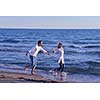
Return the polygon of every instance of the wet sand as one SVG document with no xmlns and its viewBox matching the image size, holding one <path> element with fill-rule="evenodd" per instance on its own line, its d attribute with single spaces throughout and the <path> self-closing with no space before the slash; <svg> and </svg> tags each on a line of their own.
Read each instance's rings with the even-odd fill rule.
<svg viewBox="0 0 100 100">
<path fill-rule="evenodd" d="M 0 71 L 0 83 L 60 83 L 64 82 L 60 80 L 56 80 L 41 76 L 37 75 L 26 74 L 20 73 L 10 72 L 4 71 Z"/>
</svg>

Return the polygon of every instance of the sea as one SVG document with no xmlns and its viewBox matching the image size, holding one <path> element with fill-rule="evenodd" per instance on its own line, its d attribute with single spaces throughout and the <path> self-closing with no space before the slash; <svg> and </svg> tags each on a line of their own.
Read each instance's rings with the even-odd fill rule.
<svg viewBox="0 0 100 100">
<path fill-rule="evenodd" d="M 57 55 L 53 53 L 53 49 L 57 48 L 58 43 L 61 42 L 62 42 L 64 50 L 64 55 L 65 65 L 64 71 L 69 73 L 69 76 L 71 76 L 67 79 L 79 82 L 100 82 L 100 29 L 13 29 L 1 28 L 0 31 L 0 70 L 6 70 L 10 71 L 11 70 L 16 71 L 17 68 L 21 69 L 20 71 L 24 72 L 24 70 L 23 70 L 25 66 L 30 64 L 30 60 L 28 56 L 26 56 L 26 52 L 28 51 L 36 45 L 38 40 L 42 40 L 43 42 L 43 48 L 49 52 L 50 52 L 50 55 L 49 56 L 45 54 L 40 52 L 38 56 L 37 57 L 38 64 L 37 68 L 48 70 L 54 68 L 58 68 L 59 66 L 58 62 Z"/>
</svg>

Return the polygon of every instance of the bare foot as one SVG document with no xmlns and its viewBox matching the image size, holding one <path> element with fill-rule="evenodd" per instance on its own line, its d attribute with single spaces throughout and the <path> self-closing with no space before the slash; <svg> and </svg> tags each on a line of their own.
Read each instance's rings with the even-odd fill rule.
<svg viewBox="0 0 100 100">
<path fill-rule="evenodd" d="M 31 74 L 34 75 L 35 70 L 36 69 L 32 68 Z"/>
</svg>

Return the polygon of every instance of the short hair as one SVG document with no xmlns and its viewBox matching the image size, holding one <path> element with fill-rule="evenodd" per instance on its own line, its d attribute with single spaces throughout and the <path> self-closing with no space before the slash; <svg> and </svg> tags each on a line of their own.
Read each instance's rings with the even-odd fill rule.
<svg viewBox="0 0 100 100">
<path fill-rule="evenodd" d="M 39 40 L 38 43 L 39 44 L 43 41 L 41 40 Z"/>
<path fill-rule="evenodd" d="M 62 45 L 62 43 L 60 41 L 58 45 Z"/>
</svg>

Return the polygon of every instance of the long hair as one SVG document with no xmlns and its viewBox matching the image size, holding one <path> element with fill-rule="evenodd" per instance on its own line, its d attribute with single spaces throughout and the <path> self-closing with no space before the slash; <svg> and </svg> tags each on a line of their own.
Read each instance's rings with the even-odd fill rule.
<svg viewBox="0 0 100 100">
<path fill-rule="evenodd" d="M 58 44 L 58 48 L 61 48 L 62 47 L 62 43 L 61 42 Z"/>
</svg>

